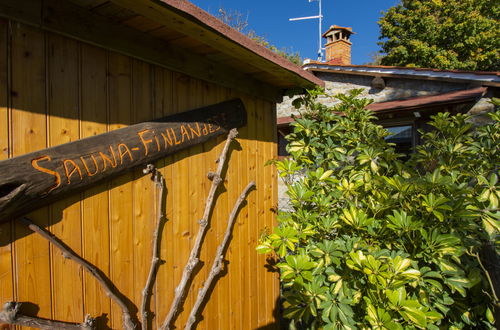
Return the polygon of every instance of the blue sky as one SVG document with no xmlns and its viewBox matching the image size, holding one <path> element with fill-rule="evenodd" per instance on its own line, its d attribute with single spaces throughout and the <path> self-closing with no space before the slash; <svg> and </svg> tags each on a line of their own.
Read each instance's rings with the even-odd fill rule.
<svg viewBox="0 0 500 330">
<path fill-rule="evenodd" d="M 299 52 L 303 58 L 309 58 L 316 59 L 318 47 L 318 19 L 289 22 L 288 18 L 317 15 L 318 11 L 318 2 L 305 0 L 244 0 L 189 0 L 196 5 L 213 14 L 221 7 L 236 10 L 248 16 L 249 27 L 272 43 L 280 48 L 285 47 L 290 50 Z M 352 45 L 352 64 L 362 64 L 371 60 L 369 54 L 379 50 L 377 43 L 379 32 L 377 21 L 382 16 L 381 12 L 397 4 L 400 0 L 323 0 L 323 32 L 332 24 L 351 27 L 356 34 L 351 37 Z"/>
</svg>

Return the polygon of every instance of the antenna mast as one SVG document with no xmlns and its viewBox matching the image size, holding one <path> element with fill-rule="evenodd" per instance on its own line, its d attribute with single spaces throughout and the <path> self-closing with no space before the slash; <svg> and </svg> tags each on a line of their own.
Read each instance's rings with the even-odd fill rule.
<svg viewBox="0 0 500 330">
<path fill-rule="evenodd" d="M 305 20 L 310 19 L 318 19 L 319 26 L 318 27 L 318 61 L 322 61 L 323 56 L 322 39 L 322 17 L 323 19 L 322 12 L 322 0 L 308 0 L 308 2 L 310 2 L 317 1 L 319 5 L 319 14 L 315 16 L 311 16 L 294 18 L 290 18 L 289 21 Z"/>
</svg>

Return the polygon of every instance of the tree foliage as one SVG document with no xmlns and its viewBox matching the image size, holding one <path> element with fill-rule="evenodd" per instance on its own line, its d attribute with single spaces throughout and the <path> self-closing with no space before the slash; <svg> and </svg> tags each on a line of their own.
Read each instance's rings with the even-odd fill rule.
<svg viewBox="0 0 500 330">
<path fill-rule="evenodd" d="M 500 68 L 500 3 L 496 0 L 403 0 L 397 6 L 390 8 L 378 22 L 381 29 L 380 44 L 385 55 L 382 61 L 382 65 L 388 65 L 450 69 L 495 71 Z"/>
<path fill-rule="evenodd" d="M 425 143 L 405 162 L 384 139 L 390 134 L 375 122 L 373 113 L 364 109 L 371 101 L 357 97 L 361 90 L 335 96 L 342 102 L 331 108 L 314 101 L 323 92 L 315 90 L 296 100 L 295 106 L 305 106 L 306 110 L 296 120 L 294 130 L 288 137 L 291 158 L 275 162 L 281 177 L 296 179 L 286 181 L 292 210 L 279 213 L 279 225 L 261 239 L 258 252 L 276 254 L 281 278 L 284 314 L 297 328 L 326 329 L 493 329 L 495 307 L 499 306 L 489 276 L 479 258 L 480 251 L 487 247 L 498 253 L 500 226 L 498 168 L 500 161 L 500 112 L 491 113 L 493 124 L 474 129 L 467 115 L 451 116 L 447 113 L 437 114 L 431 123 L 435 130 L 421 133 Z"/>
</svg>

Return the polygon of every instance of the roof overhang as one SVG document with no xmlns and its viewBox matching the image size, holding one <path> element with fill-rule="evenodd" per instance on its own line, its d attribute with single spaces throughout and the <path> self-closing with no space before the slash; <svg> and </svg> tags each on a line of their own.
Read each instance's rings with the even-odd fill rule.
<svg viewBox="0 0 500 330">
<path fill-rule="evenodd" d="M 46 0 L 42 1 L 20 0 L 5 0 L 0 3 L 0 17 L 27 24 L 39 29 L 66 36 L 108 50 L 185 75 L 273 102 L 280 101 L 286 90 L 312 88 L 318 85 L 323 86 L 324 82 L 312 73 L 308 72 L 231 28 L 186 0 Z"/>
<path fill-rule="evenodd" d="M 365 108 L 380 114 L 397 113 L 401 113 L 406 111 L 415 110 L 435 109 L 439 107 L 462 104 L 476 101 L 487 94 L 487 87 L 479 87 L 471 89 L 455 91 L 434 95 L 423 96 L 384 102 L 372 103 Z M 295 121 L 294 117 L 289 116 L 287 117 L 281 117 L 277 118 L 277 127 L 286 127 Z M 299 118 L 301 116 L 295 116 Z"/>
<path fill-rule="evenodd" d="M 262 76 L 271 75 L 270 80 L 283 89 L 300 87 L 305 88 L 311 88 L 317 85 L 323 86 L 324 82 L 283 57 L 260 45 L 243 34 L 225 24 L 218 19 L 186 0 L 111 0 L 110 2 L 143 16 L 148 19 L 173 29 L 198 42 L 214 48 L 227 55 L 232 56 L 233 60 L 248 64 L 265 72 Z M 253 77 L 259 78 L 259 74 L 254 72 Z"/>
<path fill-rule="evenodd" d="M 389 67 L 379 66 L 342 65 L 331 65 L 324 63 L 314 61 L 310 61 L 303 64 L 303 69 L 312 72 L 324 72 L 371 76 L 389 77 L 413 79 L 450 81 L 476 83 L 485 86 L 500 87 L 500 72 L 467 71 L 451 70 L 445 70 L 422 68 Z"/>
</svg>

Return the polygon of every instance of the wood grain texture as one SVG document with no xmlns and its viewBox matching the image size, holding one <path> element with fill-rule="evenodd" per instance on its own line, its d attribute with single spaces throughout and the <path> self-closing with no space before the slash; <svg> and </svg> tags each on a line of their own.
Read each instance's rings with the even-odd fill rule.
<svg viewBox="0 0 500 330">
<path fill-rule="evenodd" d="M 176 326 L 183 327 L 199 287 L 204 281 L 226 227 L 226 221 L 235 199 L 249 180 L 257 180 L 257 190 L 249 194 L 247 203 L 238 216 L 227 258 L 229 262 L 227 270 L 214 284 L 204 307 L 198 329 L 253 329 L 274 324 L 272 312 L 277 294 L 276 276 L 264 270 L 265 258 L 256 254 L 255 249 L 261 229 L 273 227 L 274 215 L 268 211 L 274 200 L 273 168 L 263 166 L 275 149 L 270 104 L 249 95 L 103 49 L 15 23 L 11 35 L 2 41 L 2 26 L 0 20 L 0 46 L 12 38 L 12 51 L 6 51 L 4 60 L 0 51 L 0 100 L 7 109 L 0 108 L 0 127 L 7 130 L 7 146 L 14 157 L 65 142 L 127 127 L 139 121 L 163 117 L 238 97 L 242 99 L 248 114 L 248 124 L 240 129 L 239 141 L 242 149 L 232 151 L 227 180 L 220 191 L 201 253 L 203 265 L 194 278 L 192 287 Z M 40 225 L 61 236 L 62 240 L 102 270 L 131 301 L 138 302 L 150 262 L 152 225 L 157 216 L 153 183 L 139 172 L 127 172 L 72 197 L 71 196 L 29 215 Z M 29 301 L 41 308 L 37 315 L 80 323 L 86 313 L 99 318 L 100 327 L 121 328 L 121 312 L 106 296 L 97 283 L 47 244 L 16 225 L 13 231 L 0 231 L 0 293 L 0 299 Z M 220 136 L 189 149 L 154 162 L 165 177 L 167 186 L 166 214 L 168 219 L 162 235 L 161 256 L 166 262 L 160 266 L 152 310 L 156 317 L 154 328 L 163 320 L 173 298 L 173 292 L 192 245 L 192 238 L 210 183 L 206 176 L 207 171 L 214 169 L 226 137 Z M 8 69 L 12 65 L 12 94 L 8 93 L 9 88 Z"/>
<path fill-rule="evenodd" d="M 119 290 L 128 297 L 134 297 L 134 257 L 133 234 L 133 193 L 132 188 L 134 176 L 132 172 L 128 172 L 112 180 L 109 196 L 110 212 L 109 216 L 110 226 L 110 278 Z M 126 127 L 134 123 L 134 115 L 131 98 L 132 85 L 131 60 L 126 56 L 110 53 L 108 60 L 109 75 L 108 80 L 108 92 L 110 131 Z M 121 319 L 122 311 L 116 304 L 112 304 L 110 321 L 112 329 L 119 329 L 122 325 Z M 131 303 L 128 308 L 133 308 Z"/>
<path fill-rule="evenodd" d="M 164 320 L 171 302 L 174 296 L 173 266 L 174 262 L 174 256 L 172 253 L 175 243 L 173 239 L 173 221 L 172 217 L 173 195 L 173 177 L 172 168 L 173 156 L 168 156 L 157 165 L 164 177 L 166 186 L 165 216 L 166 222 L 163 231 L 160 249 L 160 257 L 165 263 L 158 269 L 157 280 L 154 293 L 156 312 L 156 317 L 153 324 L 158 328 Z M 163 68 L 155 67 L 154 74 L 154 86 L 155 116 L 162 117 L 171 114 L 173 101 L 172 78 L 172 72 Z"/>
<path fill-rule="evenodd" d="M 190 154 L 189 150 L 184 150 L 174 155 L 173 171 L 176 176 L 174 182 L 173 193 L 174 197 L 173 204 L 174 239 L 176 243 L 174 249 L 175 253 L 174 256 L 176 263 L 174 267 L 174 281 L 176 288 L 181 279 L 184 267 L 189 257 L 191 242 L 195 234 L 191 230 L 191 219 L 189 219 L 189 184 L 190 180 L 197 180 L 197 178 L 191 178 L 189 174 L 188 161 Z M 188 109 L 190 95 L 189 88 L 191 77 L 181 74 L 174 73 L 173 78 L 174 101 L 173 105 L 174 111 L 179 112 Z M 185 324 L 187 317 L 183 311 L 189 309 L 190 303 L 189 294 L 185 299 L 184 303 L 174 325 L 180 328 Z"/>
<path fill-rule="evenodd" d="M 249 116 L 251 119 L 251 123 L 249 127 L 251 139 L 249 143 L 249 152 L 250 154 L 248 159 L 249 169 L 248 169 L 250 177 L 253 177 L 256 183 L 256 193 L 249 196 L 249 206 L 250 220 L 252 224 L 248 239 L 251 254 L 249 260 L 249 270 L 250 274 L 253 274 L 249 281 L 250 289 L 250 294 L 249 299 L 251 303 L 249 314 L 252 328 L 257 328 L 259 325 L 258 311 L 259 307 L 259 293 L 258 288 L 261 283 L 258 271 L 258 256 L 251 248 L 257 241 L 260 229 L 259 228 L 258 200 L 260 188 L 260 182 L 257 180 L 260 174 L 257 170 L 257 148 L 258 146 L 257 135 L 259 127 L 257 119 L 257 100 L 251 100 L 251 111 Z"/>
<path fill-rule="evenodd" d="M 156 222 L 155 207 L 155 187 L 149 175 L 143 175 L 141 168 L 134 171 L 134 181 L 132 186 L 133 202 L 133 240 L 134 264 L 143 266 L 131 269 L 134 279 L 133 296 L 129 297 L 138 308 L 141 302 L 141 292 L 147 280 L 148 271 L 151 260 L 152 246 L 152 238 Z M 154 110 L 152 100 L 152 84 L 151 67 L 149 64 L 132 59 L 132 64 L 131 68 L 132 74 L 132 105 L 134 116 L 134 123 L 150 120 L 154 119 Z"/>
<path fill-rule="evenodd" d="M 45 33 L 23 25 L 12 24 L 12 45 L 11 49 L 12 85 L 11 89 L 12 103 L 11 118 L 12 156 L 16 156 L 47 147 L 46 82 L 45 41 Z M 13 238 L 20 237 L 14 243 L 14 248 L 16 275 L 16 300 L 35 302 L 39 310 L 37 315 L 48 318 L 52 317 L 50 269 L 50 252 L 48 243 L 22 226 L 16 225 L 14 229 Z M 48 226 L 48 209 L 45 207 L 27 215 L 41 226 Z"/>
<path fill-rule="evenodd" d="M 81 104 L 82 110 L 81 114 L 80 133 L 82 138 L 101 134 L 107 131 L 108 112 L 107 99 L 107 53 L 103 50 L 92 46 L 81 44 Z M 83 237 L 83 257 L 102 271 L 105 275 L 109 276 L 110 258 L 109 213 L 109 182 L 104 182 L 84 191 L 82 202 L 82 232 L 85 233 Z M 94 316 L 105 314 L 110 315 L 111 303 L 109 298 L 105 295 L 97 281 L 86 272 L 83 277 L 84 291 L 84 313 Z"/>
<path fill-rule="evenodd" d="M 9 64 L 10 36 L 8 33 L 8 22 L 4 20 L 0 20 L 0 160 L 9 158 L 9 114 L 10 110 L 9 103 L 9 96 L 8 92 L 9 88 Z M 13 261 L 12 222 L 0 223 L 0 302 L 14 300 L 14 288 L 13 284 L 14 272 Z"/>
<path fill-rule="evenodd" d="M 79 62 L 79 47 L 78 42 L 55 35 L 49 35 L 47 39 L 46 52 L 47 59 L 48 83 L 47 104 L 48 112 L 48 132 L 49 146 L 53 146 L 79 140 Z M 51 245 L 51 256 L 52 266 L 51 270 L 53 317 L 58 320 L 78 323 L 83 321 L 83 286 L 80 280 L 83 276 L 82 271 L 75 263 L 65 258 L 61 251 Z M 80 211 L 80 194 L 64 198 L 49 207 L 50 231 L 66 243 L 76 253 L 81 254 L 82 237 Z M 59 93 L 60 90 L 66 90 L 64 94 Z"/>
</svg>

